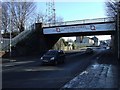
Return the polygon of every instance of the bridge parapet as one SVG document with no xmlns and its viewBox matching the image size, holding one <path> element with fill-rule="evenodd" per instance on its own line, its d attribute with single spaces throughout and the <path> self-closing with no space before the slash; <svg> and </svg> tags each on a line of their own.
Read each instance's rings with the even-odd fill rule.
<svg viewBox="0 0 120 90">
<path fill-rule="evenodd" d="M 78 20 L 71 21 L 61 22 L 57 22 L 53 24 L 54 23 L 51 23 L 43 24 L 42 27 L 48 27 L 59 26 L 68 25 L 81 24 L 93 23 L 106 22 L 114 21 L 116 19 L 113 17 L 108 17 L 106 18 L 100 18 L 92 19 Z"/>
</svg>

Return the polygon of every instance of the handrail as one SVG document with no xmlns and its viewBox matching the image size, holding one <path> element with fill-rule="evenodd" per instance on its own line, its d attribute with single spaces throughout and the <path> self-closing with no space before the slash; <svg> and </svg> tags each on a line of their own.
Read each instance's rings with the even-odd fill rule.
<svg viewBox="0 0 120 90">
<path fill-rule="evenodd" d="M 58 26 L 66 25 L 77 24 L 82 24 L 89 23 L 93 23 L 97 22 L 95 23 L 99 22 L 103 22 L 114 21 L 116 19 L 113 17 L 109 17 L 105 18 L 101 18 L 91 19 L 77 20 L 71 21 L 61 22 L 57 22 L 53 24 L 54 23 L 51 23 L 43 24 L 43 27 L 47 27 Z"/>
<path fill-rule="evenodd" d="M 35 24 L 32 25 L 28 28 L 19 34 L 15 37 L 11 39 L 11 46 L 13 46 L 17 43 L 23 39 L 28 35 L 33 32 L 35 28 Z M 1 50 L 8 50 L 10 47 L 10 39 L 2 39 L 3 43 L 1 45 Z M 34 26 L 34 27 L 33 28 L 33 26 Z"/>
<path fill-rule="evenodd" d="M 1 49 L 0 47 L 1 50 L 10 44 L 10 39 L 1 39 Z"/>
</svg>

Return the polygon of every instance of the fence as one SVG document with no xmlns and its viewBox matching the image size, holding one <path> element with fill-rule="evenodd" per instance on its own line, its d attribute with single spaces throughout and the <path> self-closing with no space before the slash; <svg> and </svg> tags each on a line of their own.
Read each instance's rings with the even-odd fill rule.
<svg viewBox="0 0 120 90">
<path fill-rule="evenodd" d="M 114 21 L 116 19 L 113 17 L 109 17 L 105 18 L 101 18 L 91 19 L 79 20 L 71 21 L 61 22 L 57 22 L 54 24 L 51 23 L 43 24 L 43 27 L 49 27 L 56 26 L 69 25 L 80 24 L 91 23 L 104 22 Z"/>
</svg>

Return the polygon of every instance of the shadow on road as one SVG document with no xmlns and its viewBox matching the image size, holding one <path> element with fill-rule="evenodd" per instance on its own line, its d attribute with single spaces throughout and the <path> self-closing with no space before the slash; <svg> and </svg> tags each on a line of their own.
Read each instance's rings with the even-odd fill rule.
<svg viewBox="0 0 120 90">
<path fill-rule="evenodd" d="M 113 51 L 107 50 L 105 52 L 104 50 L 102 57 L 98 60 L 96 61 L 100 64 L 108 64 L 111 65 L 109 64 L 114 65 L 118 65 L 118 61 L 116 56 L 115 58 L 115 55 L 111 52 Z"/>
</svg>

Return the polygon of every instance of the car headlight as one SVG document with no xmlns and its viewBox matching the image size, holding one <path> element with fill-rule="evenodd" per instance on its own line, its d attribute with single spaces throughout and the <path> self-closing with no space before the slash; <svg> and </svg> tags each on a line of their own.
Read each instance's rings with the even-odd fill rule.
<svg viewBox="0 0 120 90">
<path fill-rule="evenodd" d="M 43 57 L 40 58 L 43 59 Z"/>
<path fill-rule="evenodd" d="M 54 60 L 56 58 L 53 57 L 49 60 Z"/>
</svg>

